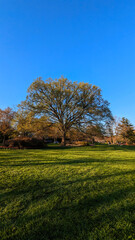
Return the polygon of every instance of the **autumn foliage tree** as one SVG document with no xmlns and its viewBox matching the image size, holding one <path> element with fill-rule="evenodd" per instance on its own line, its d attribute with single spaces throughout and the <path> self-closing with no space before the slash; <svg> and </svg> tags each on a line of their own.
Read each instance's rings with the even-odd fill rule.
<svg viewBox="0 0 135 240">
<path fill-rule="evenodd" d="M 83 127 L 84 124 L 91 124 L 101 122 L 108 123 L 112 119 L 112 115 L 109 106 L 108 102 L 104 100 L 101 94 L 101 89 L 96 86 L 84 82 L 80 83 L 72 82 L 65 78 L 61 77 L 60 79 L 56 80 L 49 79 L 44 81 L 40 78 L 38 78 L 32 83 L 28 89 L 28 94 L 25 101 L 20 104 L 20 108 L 23 108 L 29 111 L 31 111 L 38 116 L 43 116 L 47 117 L 49 121 L 53 123 L 58 124 L 59 129 L 61 132 L 63 141 L 63 145 L 66 145 L 66 137 L 68 132 L 71 128 L 75 126 L 79 127 Z"/>
<path fill-rule="evenodd" d="M 33 137 L 45 139 L 43 138 L 47 137 L 50 130 L 50 126 L 53 124 L 49 122 L 46 116 L 35 117 L 35 116 L 34 112 L 24 111 L 23 109 L 19 109 L 16 113 L 13 120 L 13 123 L 15 131 L 14 131 L 16 136 L 25 137 Z"/>
<path fill-rule="evenodd" d="M 128 119 L 123 117 L 119 123 L 117 129 L 119 137 L 120 140 L 127 143 L 128 144 L 130 144 L 135 143 L 135 131 L 133 126 Z"/>
<path fill-rule="evenodd" d="M 0 109 L 0 130 L 2 137 L 3 141 L 3 145 L 5 145 L 6 136 L 7 137 L 11 136 L 12 132 L 13 134 L 12 122 L 14 115 L 14 111 L 10 108 L 9 107 L 4 110 Z"/>
</svg>

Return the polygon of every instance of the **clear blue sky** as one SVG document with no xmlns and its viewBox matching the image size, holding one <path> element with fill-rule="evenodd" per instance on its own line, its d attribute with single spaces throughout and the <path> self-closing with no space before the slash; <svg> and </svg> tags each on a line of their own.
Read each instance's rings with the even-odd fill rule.
<svg viewBox="0 0 135 240">
<path fill-rule="evenodd" d="M 62 75 L 73 81 L 82 81 L 91 83 L 97 85 L 102 89 L 104 98 L 110 102 L 113 114 L 119 117 L 125 116 L 135 125 L 135 30 L 135 0 L 52 0 L 0 0 L 0 93 L 0 108 L 13 107 L 25 99 L 27 89 L 36 77 L 42 76 L 44 80 L 49 77 L 58 78 Z"/>
</svg>

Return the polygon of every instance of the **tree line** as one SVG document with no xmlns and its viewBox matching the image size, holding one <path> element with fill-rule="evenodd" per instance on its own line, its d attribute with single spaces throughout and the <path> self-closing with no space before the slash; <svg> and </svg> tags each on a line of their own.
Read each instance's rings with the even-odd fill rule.
<svg viewBox="0 0 135 240">
<path fill-rule="evenodd" d="M 65 146 L 67 142 L 67 140 L 71 142 L 79 140 L 85 140 L 88 142 L 93 142 L 96 136 L 98 138 L 111 137 L 111 142 L 116 143 L 122 142 L 131 144 L 135 142 L 135 133 L 133 125 L 126 118 L 122 118 L 118 123 L 114 118 L 109 107 L 109 102 L 103 99 L 100 88 L 91 84 L 82 82 L 80 83 L 70 81 L 66 78 L 62 77 L 54 80 L 50 78 L 45 81 L 38 77 L 29 87 L 27 93 L 26 100 L 21 102 L 18 106 L 17 111 L 14 111 L 9 107 L 4 110 L 0 109 L 0 138 L 4 146 L 8 139 L 35 138 L 45 142 L 48 138 L 61 141 L 61 144 Z"/>
</svg>

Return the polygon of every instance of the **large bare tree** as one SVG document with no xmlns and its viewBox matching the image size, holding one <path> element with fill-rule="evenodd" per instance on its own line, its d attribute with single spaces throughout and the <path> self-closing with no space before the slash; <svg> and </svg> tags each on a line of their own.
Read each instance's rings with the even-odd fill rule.
<svg viewBox="0 0 135 240">
<path fill-rule="evenodd" d="M 40 78 L 38 78 L 32 83 L 28 89 L 28 94 L 25 101 L 23 101 L 19 106 L 33 112 L 38 115 L 45 115 L 52 123 L 57 123 L 62 134 L 63 140 L 63 145 L 66 145 L 66 136 L 71 127 L 75 126 L 80 127 L 86 126 L 88 124 L 96 123 L 100 122 L 109 123 L 113 118 L 111 112 L 109 108 L 109 103 L 103 99 L 100 88 L 96 86 L 83 82 L 79 83 L 70 81 L 66 78 L 62 77 L 59 79 L 54 80 L 50 79 L 44 81 Z"/>
</svg>

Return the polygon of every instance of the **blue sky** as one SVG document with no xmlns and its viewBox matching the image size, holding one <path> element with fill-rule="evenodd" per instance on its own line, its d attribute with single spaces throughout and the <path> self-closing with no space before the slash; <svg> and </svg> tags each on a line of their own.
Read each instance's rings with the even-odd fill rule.
<svg viewBox="0 0 135 240">
<path fill-rule="evenodd" d="M 62 75 L 73 81 L 82 81 L 91 83 L 98 86 L 102 89 L 103 97 L 109 101 L 114 116 L 123 117 L 127 117 L 135 125 L 135 106 L 134 102 L 135 96 L 135 1 L 133 0 L 78 0 L 0 0 L 0 99 L 0 108 L 13 107 L 25 99 L 27 89 L 34 79 L 40 76 L 45 80 L 47 77 L 58 78 Z"/>
</svg>

